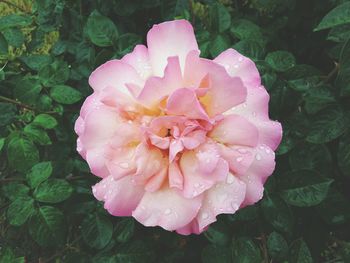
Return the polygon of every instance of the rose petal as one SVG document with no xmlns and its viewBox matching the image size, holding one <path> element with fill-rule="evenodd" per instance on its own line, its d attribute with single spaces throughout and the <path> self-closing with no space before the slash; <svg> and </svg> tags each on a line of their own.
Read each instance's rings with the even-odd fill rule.
<svg viewBox="0 0 350 263">
<path fill-rule="evenodd" d="M 140 203 L 132 214 L 135 219 L 146 226 L 160 226 L 167 230 L 173 231 L 186 225 L 192 221 L 200 209 L 202 197 L 198 196 L 190 199 L 185 198 L 175 190 L 170 188 L 164 188 L 155 192 L 146 192 Z"/>
<path fill-rule="evenodd" d="M 271 148 L 266 145 L 260 145 L 255 148 L 255 154 L 254 159 L 251 165 L 245 174 L 238 177 L 245 182 L 247 187 L 245 199 L 243 203 L 243 206 L 254 204 L 262 198 L 264 189 L 263 185 L 267 179 L 272 173 L 275 167 L 275 155 Z"/>
<path fill-rule="evenodd" d="M 258 144 L 259 136 L 258 130 L 255 126 L 243 117 L 236 115 L 227 115 L 224 119 L 217 123 L 209 134 L 210 137 L 219 142 L 224 144 L 237 145 L 249 146 L 254 147 Z"/>
<path fill-rule="evenodd" d="M 213 61 L 223 66 L 231 77 L 239 77 L 245 84 L 258 86 L 261 82 L 260 76 L 258 71 L 255 65 L 255 63 L 248 58 L 242 55 L 235 50 L 231 48 L 229 48 L 217 56 Z"/>
<path fill-rule="evenodd" d="M 185 60 L 188 53 L 192 50 L 198 50 L 198 46 L 196 40 L 192 26 L 188 21 L 184 20 L 176 20 L 162 23 L 157 25 L 154 25 L 147 35 L 147 44 L 151 63 L 153 70 L 154 76 L 163 76 L 164 70 L 166 66 L 168 57 L 177 56 L 179 57 L 181 68 L 184 69 Z"/>
<path fill-rule="evenodd" d="M 132 66 L 119 60 L 111 60 L 100 66 L 92 72 L 89 78 L 89 85 L 95 90 L 93 91 L 98 91 L 102 90 L 107 87 L 112 87 L 118 90 L 123 93 L 130 95 L 128 90 L 125 85 L 127 83 L 133 83 L 138 85 L 142 85 L 144 81 Z"/>
<path fill-rule="evenodd" d="M 139 203 L 144 194 L 143 187 L 132 184 L 132 176 L 127 176 L 122 178 L 116 181 L 112 176 L 108 176 L 102 180 L 97 184 L 93 188 L 93 193 L 96 198 L 101 201 L 104 201 L 104 208 L 107 209 L 110 214 L 117 216 L 130 216 Z"/>
<path fill-rule="evenodd" d="M 180 166 L 184 179 L 183 195 L 187 198 L 192 198 L 198 196 L 206 190 L 210 188 L 215 184 L 220 181 L 224 180 L 227 175 L 229 170 L 227 162 L 222 159 L 219 159 L 215 168 L 210 174 L 206 173 L 202 169 L 205 164 L 201 164 L 196 155 L 196 151 L 187 151 L 182 154 L 180 161 Z"/>
<path fill-rule="evenodd" d="M 197 99 L 196 94 L 193 90 L 186 88 L 182 88 L 177 90 L 171 94 L 167 101 L 166 109 L 168 114 L 175 115 L 180 115 L 185 116 L 189 118 L 197 119 L 208 120 L 208 116 Z"/>
<path fill-rule="evenodd" d="M 128 64 L 133 67 L 142 79 L 146 79 L 151 76 L 152 72 L 152 68 L 150 62 L 148 51 L 146 46 L 142 45 L 136 45 L 134 49 L 131 53 L 125 55 L 121 60 L 123 62 Z"/>
<path fill-rule="evenodd" d="M 196 219 L 198 223 L 200 233 L 203 229 L 211 223 L 216 221 L 216 216 L 219 214 L 232 214 L 236 212 L 239 208 L 243 201 L 245 197 L 246 187 L 244 183 L 239 179 L 232 174 L 228 174 L 225 182 L 219 183 L 214 187 L 205 192 L 203 199 L 203 203 L 199 211 Z"/>
</svg>

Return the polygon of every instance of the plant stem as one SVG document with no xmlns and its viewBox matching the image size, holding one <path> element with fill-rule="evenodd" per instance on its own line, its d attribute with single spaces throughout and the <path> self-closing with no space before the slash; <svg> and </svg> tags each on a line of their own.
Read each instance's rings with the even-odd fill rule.
<svg viewBox="0 0 350 263">
<path fill-rule="evenodd" d="M 57 112 L 53 111 L 42 112 L 39 110 L 33 107 L 16 100 L 11 99 L 3 96 L 0 96 L 0 101 L 6 102 L 20 106 L 22 108 L 23 108 L 34 111 L 48 114 L 58 114 Z"/>
</svg>

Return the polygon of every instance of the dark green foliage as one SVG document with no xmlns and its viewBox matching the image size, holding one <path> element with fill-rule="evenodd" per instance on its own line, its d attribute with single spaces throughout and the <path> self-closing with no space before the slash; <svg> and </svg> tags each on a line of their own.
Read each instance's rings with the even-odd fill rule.
<svg viewBox="0 0 350 263">
<path fill-rule="evenodd" d="M 148 262 L 269 263 L 350 262 L 350 39 L 350 2 L 346 0 L 248 0 L 242 1 L 188 0 L 35 0 L 31 1 L 7 0 L 0 3 L 0 263 L 48 262 L 65 263 L 103 263 Z M 92 194 L 91 188 L 99 179 L 90 174 L 86 162 L 77 154 L 74 124 L 83 101 L 92 91 L 88 84 L 88 77 L 95 68 L 110 59 L 118 59 L 132 51 L 135 45 L 145 43 L 147 31 L 156 23 L 181 18 L 189 20 L 193 24 L 202 56 L 212 59 L 227 48 L 233 48 L 252 59 L 258 67 L 263 83 L 270 95 L 270 116 L 283 124 L 283 140 L 276 153 L 276 171 L 267 181 L 263 199 L 257 204 L 243 208 L 233 215 L 223 215 L 202 235 L 182 236 L 156 228 L 146 228 L 131 218 L 110 216 Z"/>
</svg>

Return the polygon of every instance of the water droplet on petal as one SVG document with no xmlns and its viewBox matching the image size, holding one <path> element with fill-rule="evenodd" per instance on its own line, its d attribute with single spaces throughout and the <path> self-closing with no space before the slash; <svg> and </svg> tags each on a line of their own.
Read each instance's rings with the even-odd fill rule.
<svg viewBox="0 0 350 263">
<path fill-rule="evenodd" d="M 196 188 L 197 188 L 201 185 L 199 183 L 195 183 L 194 186 Z"/>
<path fill-rule="evenodd" d="M 270 152 L 270 149 L 266 148 L 265 151 L 267 154 L 270 154 L 271 150 Z"/>
<path fill-rule="evenodd" d="M 239 206 L 234 202 L 232 202 L 231 205 L 232 207 L 235 211 L 238 210 Z"/>
<path fill-rule="evenodd" d="M 207 219 L 209 217 L 208 213 L 205 213 L 205 211 L 202 215 L 202 219 Z"/>
<path fill-rule="evenodd" d="M 232 184 L 234 181 L 234 177 L 230 175 L 227 176 L 227 181 L 225 181 L 229 184 Z"/>
<path fill-rule="evenodd" d="M 242 62 L 243 61 L 243 57 L 241 55 L 238 59 L 238 61 Z"/>
<path fill-rule="evenodd" d="M 92 190 L 94 194 L 97 192 L 96 188 L 93 188 Z"/>
<path fill-rule="evenodd" d="M 105 189 L 107 187 L 106 184 L 103 184 L 102 188 L 103 187 Z"/>
<path fill-rule="evenodd" d="M 248 152 L 246 149 L 241 148 L 237 150 L 239 153 L 244 154 Z"/>
<path fill-rule="evenodd" d="M 241 157 L 237 157 L 236 160 L 237 162 L 241 162 L 243 159 L 243 157 L 239 156 Z"/>
<path fill-rule="evenodd" d="M 193 191 L 193 197 L 198 195 L 198 192 L 197 191 Z"/>
<path fill-rule="evenodd" d="M 171 213 L 171 209 L 167 208 L 164 212 L 165 215 L 170 215 Z"/>
<path fill-rule="evenodd" d="M 128 169 L 129 167 L 129 163 L 125 162 L 121 162 L 120 164 L 119 162 L 119 166 L 124 169 Z"/>
<path fill-rule="evenodd" d="M 260 161 L 262 157 L 261 156 L 259 153 L 257 155 L 256 153 L 256 157 L 255 155 L 256 160 Z"/>
</svg>

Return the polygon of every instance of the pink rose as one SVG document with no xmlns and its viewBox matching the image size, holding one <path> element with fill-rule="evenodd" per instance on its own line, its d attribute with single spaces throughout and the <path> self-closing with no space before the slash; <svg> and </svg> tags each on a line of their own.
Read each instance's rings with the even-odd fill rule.
<svg viewBox="0 0 350 263">
<path fill-rule="evenodd" d="M 268 116 L 268 107 L 269 95 L 261 84 L 259 73 L 253 62 L 232 49 L 226 50 L 213 60 L 200 58 L 198 47 L 191 24 L 185 20 L 177 20 L 156 25 L 147 33 L 147 46 L 137 45 L 132 53 L 126 55 L 120 60 L 111 60 L 97 68 L 90 76 L 89 83 L 94 91 L 85 101 L 75 125 L 75 130 L 79 137 L 77 141 L 77 150 L 88 163 L 92 172 L 103 179 L 93 187 L 93 194 L 99 200 L 104 202 L 104 207 L 114 216 L 132 216 L 145 226 L 160 226 L 165 229 L 183 234 L 200 233 L 215 221 L 218 214 L 232 214 L 242 207 L 253 204 L 262 198 L 264 183 L 275 167 L 274 152 L 281 140 L 282 131 L 280 123 L 270 120 Z"/>
</svg>

